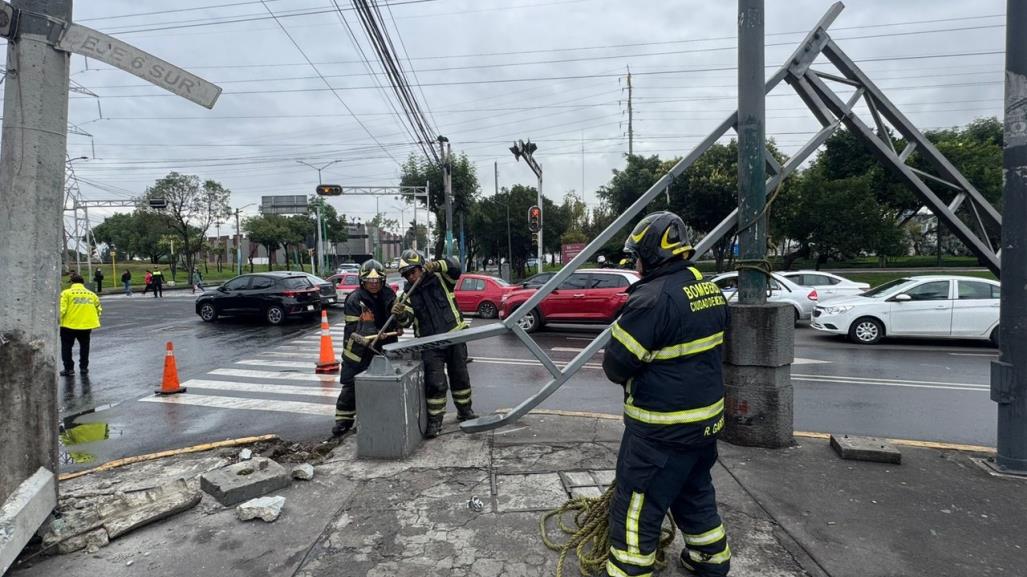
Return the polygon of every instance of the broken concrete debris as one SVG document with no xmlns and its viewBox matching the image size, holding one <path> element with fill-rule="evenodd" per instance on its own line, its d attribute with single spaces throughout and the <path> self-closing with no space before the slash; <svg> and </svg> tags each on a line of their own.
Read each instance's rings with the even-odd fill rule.
<svg viewBox="0 0 1027 577">
<path fill-rule="evenodd" d="M 312 465 L 308 464 L 301 464 L 292 468 L 292 478 L 300 480 L 311 480 L 314 475 L 314 469 Z"/>
<path fill-rule="evenodd" d="M 274 496 L 272 497 L 261 497 L 250 500 L 237 506 L 236 509 L 237 517 L 242 521 L 246 521 L 259 518 L 265 522 L 274 522 L 279 516 L 285 503 L 285 498 L 281 496 Z"/>
<path fill-rule="evenodd" d="M 238 463 L 204 474 L 200 477 L 202 490 L 212 496 L 223 506 L 231 506 L 286 487 L 291 483 L 290 472 L 276 462 L 262 457 L 256 457 L 251 460 Z"/>
</svg>

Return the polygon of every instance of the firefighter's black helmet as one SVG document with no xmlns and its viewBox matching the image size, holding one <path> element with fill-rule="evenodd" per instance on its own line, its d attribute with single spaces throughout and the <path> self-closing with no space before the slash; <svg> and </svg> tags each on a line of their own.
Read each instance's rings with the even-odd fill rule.
<svg viewBox="0 0 1027 577">
<path fill-rule="evenodd" d="M 423 256 L 418 251 L 411 249 L 407 249 L 401 253 L 398 272 L 402 275 L 404 275 L 415 267 L 423 267 L 425 261 Z"/>
<path fill-rule="evenodd" d="M 628 236 L 624 246 L 624 251 L 642 262 L 645 269 L 650 270 L 675 259 L 690 259 L 695 251 L 688 241 L 686 228 L 682 219 L 674 213 L 662 211 L 649 214 L 640 221 Z"/>
<path fill-rule="evenodd" d="M 385 268 L 382 263 L 373 259 L 363 262 L 359 270 L 359 278 L 361 283 L 372 280 L 376 280 L 381 283 L 384 283 L 385 277 Z"/>
</svg>

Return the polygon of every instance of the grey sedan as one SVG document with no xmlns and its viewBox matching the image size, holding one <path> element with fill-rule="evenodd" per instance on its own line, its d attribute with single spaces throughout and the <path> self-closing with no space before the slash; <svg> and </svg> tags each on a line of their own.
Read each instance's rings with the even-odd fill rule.
<svg viewBox="0 0 1027 577">
<path fill-rule="evenodd" d="M 817 303 L 818 297 L 816 289 L 801 286 L 773 272 L 770 280 L 768 302 L 784 302 L 793 306 L 795 310 L 795 321 L 811 319 L 813 309 Z M 737 292 L 738 272 L 728 272 L 713 277 L 711 281 L 719 286 L 729 302 L 733 301 L 737 302 Z"/>
</svg>

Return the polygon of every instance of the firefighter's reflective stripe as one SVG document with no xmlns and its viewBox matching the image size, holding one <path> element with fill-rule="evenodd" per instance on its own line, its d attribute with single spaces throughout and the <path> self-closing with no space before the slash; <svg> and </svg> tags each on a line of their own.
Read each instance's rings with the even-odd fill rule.
<svg viewBox="0 0 1027 577">
<path fill-rule="evenodd" d="M 633 492 L 627 513 L 625 528 L 625 542 L 628 547 L 628 552 L 637 554 L 640 553 L 639 546 L 639 536 L 638 532 L 639 520 L 644 502 L 644 493 Z"/>
<path fill-rule="evenodd" d="M 630 352 L 643 362 L 650 362 L 654 360 L 669 360 L 704 352 L 722 344 L 724 340 L 724 331 L 698 339 L 665 347 L 655 351 L 650 351 L 643 346 L 627 331 L 615 322 L 613 325 L 611 335 Z"/>
<path fill-rule="evenodd" d="M 693 267 L 689 267 L 688 270 L 692 273 L 696 280 L 702 280 L 703 276 L 701 272 L 697 269 Z"/>
<path fill-rule="evenodd" d="M 347 322 L 358 322 L 360 321 L 360 317 L 355 315 L 345 315 L 343 319 Z"/>
<path fill-rule="evenodd" d="M 724 343 L 724 332 L 722 331 L 709 336 L 680 344 L 668 346 L 652 353 L 646 361 L 655 360 L 667 360 L 692 355 L 709 350 Z"/>
<path fill-rule="evenodd" d="M 456 280 L 449 276 L 448 272 L 449 268 L 448 262 L 444 259 L 437 261 L 440 273 L 445 279 L 447 281 L 455 286 Z"/>
<path fill-rule="evenodd" d="M 343 352 L 343 356 L 353 361 L 358 363 L 362 362 L 362 358 L 351 350 L 352 342 L 351 338 L 347 343 L 345 348 Z"/>
<path fill-rule="evenodd" d="M 467 327 L 467 324 L 462 317 L 456 304 L 454 296 L 445 282 L 439 283 L 444 292 L 453 314 L 457 325 L 452 329 L 449 332 L 462 329 Z M 450 282 L 454 282 L 450 278 Z"/>
<path fill-rule="evenodd" d="M 450 390 L 454 401 L 454 404 L 459 405 L 466 405 L 471 403 L 471 389 L 467 389 L 463 390 Z"/>
<path fill-rule="evenodd" d="M 335 415 L 335 420 L 337 421 L 354 420 L 356 412 L 354 411 L 350 411 L 336 410 Z"/>
<path fill-rule="evenodd" d="M 651 353 L 644 347 L 629 333 L 620 326 L 616 321 L 612 327 L 611 336 L 620 343 L 630 352 L 641 360 L 645 361 L 646 357 Z"/>
<path fill-rule="evenodd" d="M 428 414 L 433 416 L 435 415 L 444 414 L 446 410 L 446 403 L 447 401 L 445 397 L 439 398 L 428 398 L 426 401 Z"/>
<path fill-rule="evenodd" d="M 670 425 L 696 423 L 708 420 L 719 416 L 724 411 L 724 399 L 722 398 L 715 403 L 704 407 L 679 411 L 667 412 L 660 412 L 643 409 L 638 407 L 633 404 L 634 399 L 630 396 L 624 404 L 624 411 L 627 416 L 641 422 L 656 425 Z"/>
<path fill-rule="evenodd" d="M 722 524 L 709 531 L 695 535 L 684 534 L 684 538 L 687 545 L 700 546 L 709 545 L 718 541 L 726 537 L 726 533 Z"/>
<path fill-rule="evenodd" d="M 731 552 L 729 547 L 726 544 L 723 551 L 719 553 L 711 555 L 705 554 L 699 551 L 689 550 L 689 556 L 691 560 L 698 563 L 715 564 L 722 564 L 730 560 L 731 556 Z"/>
<path fill-rule="evenodd" d="M 612 560 L 608 560 L 606 568 L 608 576 L 617 577 L 652 577 L 652 572 L 648 572 L 633 576 L 626 573 L 614 564 Z"/>
<path fill-rule="evenodd" d="M 656 551 L 649 554 L 643 554 L 633 553 L 623 550 L 611 546 L 610 551 L 613 556 L 619 562 L 645 568 L 654 565 L 656 558 Z"/>
</svg>

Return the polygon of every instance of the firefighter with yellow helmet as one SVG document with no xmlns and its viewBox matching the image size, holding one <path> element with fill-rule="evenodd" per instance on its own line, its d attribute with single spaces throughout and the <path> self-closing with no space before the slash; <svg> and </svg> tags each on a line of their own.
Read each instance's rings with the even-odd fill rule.
<svg viewBox="0 0 1027 577">
<path fill-rule="evenodd" d="M 682 219 L 671 212 L 657 212 L 644 217 L 629 235 L 624 248 L 634 259 L 642 279 L 629 289 L 629 299 L 612 329 L 612 338 L 605 350 L 603 369 L 609 379 L 624 386 L 624 431 L 617 463 L 616 486 L 609 521 L 610 548 L 607 574 L 620 577 L 652 574 L 662 523 L 669 509 L 686 542 L 679 559 L 686 570 L 701 577 L 727 576 L 731 556 L 723 523 L 718 513 L 710 471 L 717 459 L 716 437 L 724 424 L 724 394 L 721 351 L 728 320 L 728 308 L 719 287 L 705 280 L 690 260 L 694 255 Z"/>
</svg>

